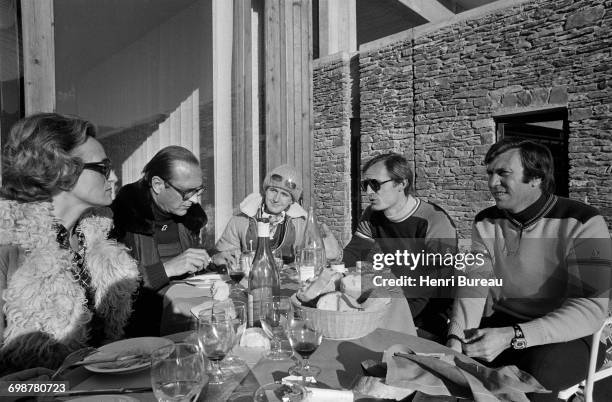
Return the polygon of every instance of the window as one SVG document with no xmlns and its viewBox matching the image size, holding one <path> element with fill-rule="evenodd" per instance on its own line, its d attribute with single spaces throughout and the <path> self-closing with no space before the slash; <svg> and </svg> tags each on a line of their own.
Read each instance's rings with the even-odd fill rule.
<svg viewBox="0 0 612 402">
<path fill-rule="evenodd" d="M 532 140 L 548 147 L 552 154 L 554 161 L 555 194 L 566 197 L 569 195 L 569 186 L 568 181 L 569 171 L 568 148 L 568 135 L 569 131 L 568 118 L 568 113 L 566 108 L 560 108 L 541 111 L 523 113 L 511 115 L 495 117 L 497 136 L 498 140 L 505 137 L 509 137 Z"/>
</svg>

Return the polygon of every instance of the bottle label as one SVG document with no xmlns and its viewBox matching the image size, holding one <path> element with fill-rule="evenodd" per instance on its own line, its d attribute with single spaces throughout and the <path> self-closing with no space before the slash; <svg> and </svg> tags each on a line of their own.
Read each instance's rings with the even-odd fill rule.
<svg viewBox="0 0 612 402">
<path fill-rule="evenodd" d="M 262 304 L 267 300 L 271 300 L 273 295 L 273 291 L 271 287 L 264 287 L 251 290 L 248 295 L 247 310 L 248 308 L 248 319 L 249 327 L 261 327 L 260 318 L 262 310 Z"/>
<path fill-rule="evenodd" d="M 265 237 L 269 238 L 270 232 L 269 227 L 269 223 L 265 222 L 257 222 L 257 227 L 258 237 Z"/>
<path fill-rule="evenodd" d="M 309 265 L 301 265 L 299 269 L 299 277 L 300 281 L 305 281 L 315 276 L 315 266 Z"/>
</svg>

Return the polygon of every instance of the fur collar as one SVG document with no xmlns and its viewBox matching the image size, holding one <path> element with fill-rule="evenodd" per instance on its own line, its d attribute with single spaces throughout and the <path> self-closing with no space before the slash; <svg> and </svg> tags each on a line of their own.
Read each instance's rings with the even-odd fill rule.
<svg viewBox="0 0 612 402">
<path fill-rule="evenodd" d="M 118 193 L 112 205 L 116 228 L 119 233 L 129 232 L 148 235 L 152 235 L 154 231 L 152 203 L 153 201 L 148 187 L 143 180 L 142 180 L 123 186 Z M 183 224 L 186 228 L 193 232 L 198 232 L 207 224 L 207 217 L 200 204 L 194 203 L 188 210 L 184 216 L 176 216 L 176 221 Z"/>
<path fill-rule="evenodd" d="M 20 203 L 0 199 L 0 245 L 15 245 L 24 251 L 4 293 L 7 326 L 3 335 L 2 360 L 10 361 L 18 367 L 28 367 L 28 358 L 35 364 L 51 367 L 58 365 L 66 354 L 86 345 L 88 337 L 88 323 L 93 317 L 88 309 L 84 290 L 71 275 L 72 258 L 69 251 L 59 247 L 52 225 L 54 221 L 52 204 L 47 202 Z M 124 335 L 123 330 L 132 312 L 132 298 L 139 285 L 139 275 L 136 263 L 129 255 L 125 246 L 107 238 L 113 222 L 109 217 L 89 216 L 80 220 L 77 228 L 85 237 L 84 263 L 91 276 L 91 284 L 95 291 L 94 307 L 105 323 L 105 337 L 107 341 L 119 339 Z"/>
</svg>

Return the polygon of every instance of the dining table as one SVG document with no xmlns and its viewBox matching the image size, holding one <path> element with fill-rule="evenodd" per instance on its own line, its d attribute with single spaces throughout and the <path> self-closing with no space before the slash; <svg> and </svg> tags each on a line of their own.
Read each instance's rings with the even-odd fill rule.
<svg viewBox="0 0 612 402">
<path fill-rule="evenodd" d="M 367 335 L 354 340 L 340 340 L 324 339 L 310 359 L 310 363 L 322 369 L 315 386 L 319 388 L 340 389 L 350 390 L 355 384 L 358 378 L 364 375 L 361 363 L 367 360 L 380 362 L 386 349 L 397 344 L 403 344 L 418 353 L 450 353 L 444 346 L 426 339 L 396 331 L 379 328 Z M 265 350 L 258 348 L 236 347 L 233 352 L 247 363 L 245 368 L 231 372 L 231 376 L 224 385 L 208 385 L 198 401 L 220 402 L 225 401 L 244 402 L 253 400 L 253 394 L 262 385 L 281 380 L 288 375 L 288 369 L 295 364 L 294 360 L 273 361 L 263 358 Z M 73 385 L 71 390 L 87 390 L 130 387 L 150 387 L 150 369 L 144 369 L 140 371 L 114 374 L 92 373 L 81 367 L 70 373 L 68 378 Z M 130 394 L 130 397 L 142 402 L 157 401 L 151 391 L 146 393 Z M 192 336 L 193 332 L 188 331 L 167 336 L 171 341 L 180 342 Z M 363 402 L 380 400 L 357 395 L 355 400 Z M 418 395 L 419 400 L 428 400 L 426 395 Z"/>
<path fill-rule="evenodd" d="M 325 338 L 310 359 L 311 363 L 321 368 L 317 387 L 336 389 L 350 389 L 362 374 L 361 362 L 369 359 L 380 361 L 384 350 L 395 344 L 408 344 L 412 350 L 428 353 L 441 352 L 441 345 L 416 336 L 416 331 L 407 301 L 402 294 L 393 294 L 386 315 L 381 320 L 380 326 L 371 333 L 356 339 L 348 340 L 337 340 Z M 260 385 L 281 380 L 288 375 L 288 369 L 295 364 L 296 357 L 282 361 L 274 361 L 263 358 L 265 351 L 261 349 L 236 346 L 232 352 L 246 362 L 246 366 L 232 371 L 229 380 L 223 385 L 209 385 L 199 400 L 208 401 L 251 401 L 253 394 Z M 175 342 L 180 342 L 193 337 L 198 322 L 191 312 L 192 308 L 212 299 L 210 286 L 195 286 L 184 280 L 172 282 L 164 291 L 164 307 L 161 326 L 161 335 Z M 143 387 L 150 386 L 150 370 L 113 374 L 92 373 L 83 368 L 79 368 L 70 373 L 70 380 L 74 390 L 85 390 L 130 387 Z M 289 296 L 296 292 L 300 285 L 294 273 L 284 269 L 281 273 L 281 295 Z M 140 401 L 155 401 L 154 395 L 150 392 L 129 395 Z M 239 291 L 234 290 L 230 296 L 235 300 L 245 296 L 244 288 L 238 287 Z M 283 342 L 284 348 L 290 348 L 287 342 Z"/>
<path fill-rule="evenodd" d="M 195 329 L 196 323 L 195 317 L 191 313 L 192 308 L 207 301 L 212 300 L 210 287 L 201 287 L 190 285 L 188 280 L 173 281 L 162 291 L 164 295 L 163 310 L 160 332 L 162 336 Z M 380 328 L 387 329 L 410 335 L 417 335 L 409 305 L 400 287 L 385 287 L 385 295 L 390 296 L 390 305 L 381 321 Z M 289 267 L 280 271 L 281 290 L 281 296 L 290 296 L 297 292 L 301 285 L 298 279 L 297 272 Z M 232 292 L 231 298 L 246 300 L 246 293 Z M 354 272 L 355 268 L 351 267 L 347 271 Z M 246 278 L 240 284 L 246 285 Z M 364 278 L 371 274 L 363 273 Z"/>
</svg>

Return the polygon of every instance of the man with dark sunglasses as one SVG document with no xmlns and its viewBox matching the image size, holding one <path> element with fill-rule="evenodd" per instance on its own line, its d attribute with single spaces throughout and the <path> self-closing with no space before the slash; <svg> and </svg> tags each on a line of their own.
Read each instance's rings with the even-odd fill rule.
<svg viewBox="0 0 612 402">
<path fill-rule="evenodd" d="M 212 258 L 217 265 L 237 264 L 241 252 L 257 249 L 257 234 L 255 217 L 260 216 L 268 218 L 271 225 L 271 245 L 273 250 L 280 249 L 284 262 L 290 262 L 294 257 L 294 246 L 300 244 L 303 237 L 307 213 L 299 204 L 302 194 L 301 178 L 293 167 L 288 165 L 281 165 L 269 172 L 265 177 L 262 188 L 263 193 L 253 193 L 246 197 L 240 204 L 240 212 L 231 218 L 222 236 L 216 244 L 217 254 Z M 339 256 L 340 248 L 335 238 L 327 226 L 322 225 L 322 234 L 328 260 Z"/>
<path fill-rule="evenodd" d="M 204 189 L 202 182 L 202 175 L 198 160 L 189 150 L 178 146 L 169 146 L 159 151 L 144 167 L 142 180 L 121 187 L 112 206 L 117 239 L 131 248 L 133 257 L 137 259 L 147 288 L 154 294 L 166 286 L 171 278 L 180 277 L 206 268 L 211 260 L 207 251 L 199 246 L 201 232 L 207 221 L 207 217 L 198 201 Z M 161 313 L 161 298 L 157 297 L 157 302 Z M 154 323 L 159 327 L 159 322 Z M 154 317 L 159 321 L 160 317 Z"/>
<path fill-rule="evenodd" d="M 404 251 L 415 254 L 428 253 L 455 253 L 457 247 L 456 230 L 451 218 L 443 209 L 432 203 L 424 201 L 413 195 L 413 174 L 408 162 L 404 157 L 398 154 L 389 153 L 375 157 L 367 162 L 363 169 L 362 191 L 366 194 L 370 202 L 359 221 L 358 226 L 349 244 L 345 247 L 343 260 L 347 266 L 354 266 L 357 261 L 371 261 L 374 253 L 394 256 L 399 252 L 403 255 Z M 416 327 L 438 336 L 445 333 L 446 311 L 450 304 L 450 288 L 437 288 L 403 287 Z M 449 277 L 451 270 L 440 267 L 411 267 L 394 264 L 388 267 L 393 275 L 399 277 L 410 275 L 416 278 L 425 275 L 438 279 Z"/>
</svg>

